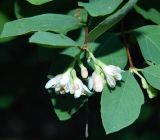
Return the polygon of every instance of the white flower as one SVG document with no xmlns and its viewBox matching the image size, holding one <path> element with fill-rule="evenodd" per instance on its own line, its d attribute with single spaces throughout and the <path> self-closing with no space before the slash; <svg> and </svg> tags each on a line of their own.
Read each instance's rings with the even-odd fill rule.
<svg viewBox="0 0 160 140">
<path fill-rule="evenodd" d="M 58 84 L 62 76 L 62 74 L 60 74 L 58 75 L 53 78 L 52 78 L 46 83 L 45 88 L 47 89 L 51 88 L 55 88 L 55 87 L 57 84 L 57 82 Z"/>
<path fill-rule="evenodd" d="M 116 82 L 118 79 L 118 81 L 122 79 L 122 75 L 120 74 L 124 71 L 122 70 L 118 67 L 113 65 L 103 65 L 102 69 L 103 69 L 107 82 L 110 87 L 113 88 L 116 86 Z"/>
<path fill-rule="evenodd" d="M 69 93 L 70 91 L 70 94 L 74 94 L 75 99 L 76 98 L 78 98 L 82 95 L 85 95 L 87 93 L 91 93 L 90 91 L 83 83 L 79 78 L 77 78 L 76 74 L 71 76 L 70 70 L 69 72 L 65 72 L 64 74 L 60 74 L 51 79 L 47 82 L 45 87 L 46 89 L 53 88 L 55 89 L 55 92 L 57 92 L 61 94 Z"/>
<path fill-rule="evenodd" d="M 101 75 L 100 74 L 96 74 L 96 72 L 93 72 L 91 78 L 90 76 L 88 86 L 90 90 L 94 89 L 94 91 L 98 92 L 102 92 L 104 84 L 104 81 Z"/>
<path fill-rule="evenodd" d="M 53 88 L 55 89 L 55 92 L 59 92 L 60 94 L 64 94 L 69 92 L 70 78 L 70 74 L 71 73 L 67 72 L 63 74 L 60 74 L 56 76 L 47 82 L 45 86 L 46 89 Z"/>
<path fill-rule="evenodd" d="M 72 94 L 73 93 L 74 93 L 74 97 L 77 98 L 78 98 L 82 95 L 85 95 L 87 93 L 85 92 L 90 93 L 92 93 L 90 91 L 83 83 L 79 78 L 76 78 L 73 82 Z"/>
</svg>

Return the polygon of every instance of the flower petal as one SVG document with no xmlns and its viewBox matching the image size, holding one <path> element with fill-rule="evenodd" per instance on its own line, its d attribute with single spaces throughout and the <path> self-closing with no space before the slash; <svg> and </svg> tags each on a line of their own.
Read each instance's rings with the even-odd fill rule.
<svg viewBox="0 0 160 140">
<path fill-rule="evenodd" d="M 122 80 L 122 75 L 118 73 L 114 76 L 116 79 L 117 80 Z"/>
<path fill-rule="evenodd" d="M 93 78 L 91 77 L 89 77 L 88 84 L 89 89 L 92 90 L 93 88 Z"/>
<path fill-rule="evenodd" d="M 66 85 L 70 80 L 70 75 L 68 73 L 64 73 L 62 76 L 62 78 L 60 80 L 60 85 Z"/>
<path fill-rule="evenodd" d="M 52 88 L 56 87 L 55 86 L 59 81 L 62 75 L 58 75 L 48 81 L 45 86 L 46 89 Z"/>
<path fill-rule="evenodd" d="M 70 83 L 69 88 L 70 94 L 74 94 L 75 90 L 74 92 L 74 87 L 72 83 Z"/>
<path fill-rule="evenodd" d="M 60 90 L 61 88 L 59 84 L 58 84 L 53 88 L 55 88 L 55 92 L 61 91 Z"/>
<path fill-rule="evenodd" d="M 116 86 L 116 82 L 114 78 L 115 77 L 113 77 L 109 75 L 106 76 L 108 77 L 106 77 L 108 85 L 112 88 L 114 88 Z"/>
<path fill-rule="evenodd" d="M 82 90 L 78 89 L 80 90 L 75 90 L 74 96 L 75 98 L 79 98 L 81 96 L 82 92 Z"/>
</svg>

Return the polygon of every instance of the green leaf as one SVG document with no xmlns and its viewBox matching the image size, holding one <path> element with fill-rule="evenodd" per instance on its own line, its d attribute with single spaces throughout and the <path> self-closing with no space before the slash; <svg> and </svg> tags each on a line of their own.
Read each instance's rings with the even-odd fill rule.
<svg viewBox="0 0 160 140">
<path fill-rule="evenodd" d="M 43 47 L 55 48 L 59 48 L 72 47 L 76 47 L 79 45 L 76 42 L 64 35 L 60 34 L 56 34 L 48 32 L 38 31 L 40 32 L 37 32 L 33 35 L 30 37 L 29 42 L 34 43 L 46 45 L 47 45 L 49 46 L 45 46 Z"/>
<path fill-rule="evenodd" d="M 123 73 L 123 80 L 120 84 L 119 86 L 112 90 L 110 90 L 107 88 L 103 91 L 101 99 L 101 112 L 102 122 L 104 127 L 107 134 L 115 132 L 122 129 L 122 128 L 126 127 L 134 122 L 138 117 L 139 116 L 141 107 L 144 102 L 144 97 L 141 89 L 137 82 L 131 73 L 127 71 L 128 72 Z"/>
<path fill-rule="evenodd" d="M 52 0 L 26 0 L 29 2 L 34 5 L 41 5 L 51 1 L 54 1 Z"/>
<path fill-rule="evenodd" d="M 160 65 L 154 65 L 147 67 L 142 70 L 142 72 L 144 75 L 148 83 L 155 88 L 159 90 L 160 90 Z"/>
<path fill-rule="evenodd" d="M 78 54 L 76 53 L 79 53 L 80 49 L 76 47 L 72 48 L 67 48 L 60 53 L 63 54 L 73 57 L 74 57 Z M 85 31 L 86 30 L 82 29 L 79 37 L 76 41 L 78 45 L 82 47 L 85 41 Z"/>
<path fill-rule="evenodd" d="M 95 49 L 94 50 L 94 52 L 93 50 L 95 56 L 102 61 L 107 64 L 117 65 L 118 66 L 122 68 L 124 68 L 127 63 L 127 57 L 125 48 L 118 37 L 116 35 L 109 33 L 107 33 L 105 34 L 99 38 L 96 42 L 98 42 L 95 48 L 95 46 L 89 46 Z"/>
<path fill-rule="evenodd" d="M 76 99 L 71 95 L 69 95 L 69 94 L 65 96 L 66 95 L 62 96 L 64 95 L 57 95 L 53 93 L 55 95 L 52 95 L 51 100 L 52 103 L 54 107 L 55 112 L 59 119 L 60 120 L 62 121 L 70 119 L 72 116 L 74 114 L 83 106 L 86 101 L 86 99 L 82 98 Z"/>
<path fill-rule="evenodd" d="M 0 11 L 0 33 L 3 29 L 3 25 L 7 22 L 9 21 L 8 17 L 3 13 Z M 13 37 L 9 37 L 11 38 L 0 38 L 0 43 L 8 42 L 9 41 L 13 39 Z"/>
<path fill-rule="evenodd" d="M 120 4 L 120 2 L 121 4 L 123 0 L 106 0 L 108 1 L 104 0 L 90 0 L 90 2 L 88 3 L 79 2 L 78 5 L 83 7 L 88 11 L 90 15 L 94 17 L 98 16 L 102 16 L 110 14 L 116 10 L 116 9 Z"/>
<path fill-rule="evenodd" d="M 150 20 L 155 23 L 158 24 L 160 24 L 160 11 L 159 13 L 156 9 L 152 9 L 154 8 L 147 10 L 149 11 L 146 11 L 138 6 L 135 6 L 135 8 L 136 12 L 143 16 L 145 19 Z"/>
<path fill-rule="evenodd" d="M 159 58 L 160 50 L 160 26 L 156 25 L 150 25 L 148 26 L 141 27 L 137 29 L 136 29 L 134 33 L 138 41 L 140 48 L 145 60 L 147 61 L 151 61 L 156 64 L 160 64 L 160 56 Z"/>
<path fill-rule="evenodd" d="M 108 30 L 121 20 L 132 8 L 136 3 L 139 0 L 129 0 L 124 6 L 115 13 L 109 16 L 104 20 L 98 24 L 95 28 L 90 31 L 88 37 L 90 42 L 92 42 L 97 39 L 97 38 Z"/>
<path fill-rule="evenodd" d="M 142 87 L 146 90 L 149 98 L 151 99 L 157 96 L 157 92 L 159 91 L 155 90 L 151 85 L 150 87 L 150 83 L 149 85 L 145 78 L 141 78 Z"/>
<path fill-rule="evenodd" d="M 79 48 L 75 47 L 73 48 L 67 48 L 60 53 L 66 55 L 73 57 L 75 57 L 79 52 L 80 51 Z"/>
<path fill-rule="evenodd" d="M 4 28 L 1 34 L 1 38 L 4 37 L 15 36 L 24 34 L 37 31 L 51 31 L 59 33 L 65 34 L 69 31 L 79 28 L 81 25 L 81 23 L 75 18 L 71 16 L 58 14 L 42 14 L 44 15 L 32 16 L 34 17 L 24 18 L 20 19 L 9 22 L 4 25 Z M 63 24 L 64 23 L 66 24 Z"/>
</svg>

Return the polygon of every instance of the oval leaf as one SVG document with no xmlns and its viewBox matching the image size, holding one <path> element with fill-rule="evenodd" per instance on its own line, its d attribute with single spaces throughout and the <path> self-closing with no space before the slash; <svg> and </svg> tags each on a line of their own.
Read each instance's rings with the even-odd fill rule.
<svg viewBox="0 0 160 140">
<path fill-rule="evenodd" d="M 160 90 L 160 65 L 152 65 L 154 66 L 150 66 L 148 67 L 143 69 L 142 72 L 144 75 L 149 84 L 155 88 L 159 90 Z"/>
<path fill-rule="evenodd" d="M 156 25 L 151 25 L 147 26 L 141 27 L 135 30 L 135 35 L 138 41 L 140 48 L 145 60 L 147 61 L 151 61 L 156 64 L 160 64 L 160 56 L 159 58 L 160 50 L 160 26 Z"/>
<path fill-rule="evenodd" d="M 138 117 L 140 113 L 141 106 L 144 102 L 144 97 L 142 91 L 137 82 L 133 76 L 130 72 L 125 72 L 123 75 L 123 80 L 120 86 L 117 86 L 116 89 L 112 90 L 110 90 L 107 88 L 103 91 L 101 99 L 101 112 L 102 122 L 104 127 L 107 134 L 115 132 L 133 123 Z"/>
<path fill-rule="evenodd" d="M 26 0 L 29 2 L 34 5 L 41 5 L 51 1 L 54 1 L 52 0 Z"/>
<path fill-rule="evenodd" d="M 75 18 L 71 16 L 58 14 L 42 14 L 44 15 L 40 15 L 27 18 L 24 18 L 12 21 L 5 24 L 3 30 L 1 34 L 1 38 L 4 37 L 15 36 L 24 34 L 36 31 L 53 31 L 59 33 L 66 34 L 68 31 L 76 29 L 80 27 L 81 25 L 81 23 Z M 66 24 L 63 24 L 64 23 Z"/>
<path fill-rule="evenodd" d="M 120 4 L 123 0 L 106 0 L 108 1 L 104 0 L 90 0 L 90 2 L 88 3 L 79 2 L 79 4 L 78 2 L 79 6 L 83 6 L 89 13 L 90 15 L 94 17 L 98 16 L 102 16 L 110 14 L 116 10 L 116 9 Z"/>
<path fill-rule="evenodd" d="M 64 35 L 60 34 L 56 34 L 48 32 L 38 31 L 40 32 L 37 32 L 33 35 L 30 37 L 29 42 L 34 43 L 46 45 L 47 45 L 49 46 L 45 46 L 43 47 L 56 48 L 71 47 L 76 47 L 79 45 L 71 39 Z"/>
</svg>

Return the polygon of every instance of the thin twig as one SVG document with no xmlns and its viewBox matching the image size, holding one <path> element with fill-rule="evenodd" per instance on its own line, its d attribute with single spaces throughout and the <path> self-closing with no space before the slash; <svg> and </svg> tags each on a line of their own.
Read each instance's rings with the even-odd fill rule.
<svg viewBox="0 0 160 140">
<path fill-rule="evenodd" d="M 134 67 L 130 53 L 129 49 L 130 48 L 126 47 L 126 51 L 128 56 L 129 63 L 131 68 L 135 68 Z"/>
</svg>

